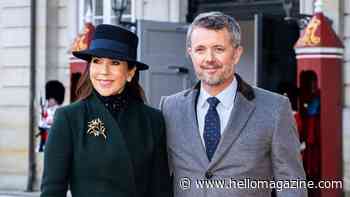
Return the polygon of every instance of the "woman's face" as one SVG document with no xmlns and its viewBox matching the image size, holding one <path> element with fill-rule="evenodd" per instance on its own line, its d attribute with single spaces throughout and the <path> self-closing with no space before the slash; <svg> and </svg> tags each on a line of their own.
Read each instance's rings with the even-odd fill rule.
<svg viewBox="0 0 350 197">
<path fill-rule="evenodd" d="M 104 96 L 108 96 L 115 95 L 122 92 L 127 81 L 131 81 L 131 80 L 135 73 L 136 67 L 129 69 L 128 66 L 128 62 L 115 59 L 93 57 L 90 63 L 90 79 L 94 88 L 100 95 Z"/>
</svg>

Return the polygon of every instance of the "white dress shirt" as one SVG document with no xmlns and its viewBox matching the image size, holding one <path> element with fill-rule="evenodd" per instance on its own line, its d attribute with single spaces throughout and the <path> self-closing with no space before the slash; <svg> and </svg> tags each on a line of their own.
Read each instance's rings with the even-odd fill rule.
<svg viewBox="0 0 350 197">
<path fill-rule="evenodd" d="M 238 85 L 237 82 L 236 78 L 234 78 L 230 85 L 217 95 L 215 97 L 221 102 L 217 105 L 216 109 L 219 115 L 220 119 L 220 129 L 221 137 L 226 127 L 230 117 L 234 104 L 234 99 L 236 95 Z M 198 99 L 196 108 L 197 110 L 197 120 L 200 134 L 203 145 L 205 146 L 204 138 L 203 137 L 204 129 L 205 115 L 206 115 L 209 108 L 209 104 L 206 100 L 210 97 L 212 97 L 208 92 L 204 90 L 203 85 L 201 85 L 200 92 Z"/>
</svg>

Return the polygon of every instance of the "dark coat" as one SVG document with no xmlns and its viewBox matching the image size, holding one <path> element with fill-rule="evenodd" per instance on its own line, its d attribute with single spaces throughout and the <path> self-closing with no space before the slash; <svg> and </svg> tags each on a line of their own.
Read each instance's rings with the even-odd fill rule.
<svg viewBox="0 0 350 197">
<path fill-rule="evenodd" d="M 69 185 L 73 197 L 167 197 L 171 195 L 171 190 L 168 166 L 167 162 L 166 143 L 164 120 L 160 112 L 139 102 L 132 101 L 126 110 L 120 114 L 118 123 L 95 94 L 86 99 L 61 108 L 56 111 L 54 123 L 50 131 L 48 142 L 45 150 L 44 169 L 41 197 L 65 197 Z M 99 119 L 104 123 L 106 139 L 101 135 L 96 136 L 87 133 L 89 121 Z"/>
</svg>

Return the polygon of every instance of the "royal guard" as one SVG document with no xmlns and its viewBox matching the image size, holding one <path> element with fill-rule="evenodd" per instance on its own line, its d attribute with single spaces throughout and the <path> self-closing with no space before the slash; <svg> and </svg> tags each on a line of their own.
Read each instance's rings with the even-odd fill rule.
<svg viewBox="0 0 350 197">
<path fill-rule="evenodd" d="M 35 136 L 40 137 L 40 142 L 38 150 L 38 152 L 43 152 L 45 147 L 46 142 L 48 138 L 48 134 L 49 130 L 50 129 L 53 122 L 53 118 L 56 110 L 59 106 L 61 106 L 64 100 L 65 89 L 63 85 L 58 81 L 54 80 L 56 81 L 51 81 L 47 82 L 45 87 L 46 97 L 45 101 L 42 99 L 40 99 L 41 111 L 40 117 L 39 126 L 38 125 L 39 133 Z"/>
<path fill-rule="evenodd" d="M 315 181 L 315 182 L 320 180 L 320 165 L 321 161 L 320 148 L 320 112 L 321 108 L 320 103 L 320 90 L 317 85 L 317 77 L 315 73 L 311 71 L 307 71 L 302 74 L 301 80 L 301 92 L 302 97 L 300 99 L 302 118 L 303 125 L 302 128 L 301 138 L 306 144 L 304 155 L 304 167 L 309 179 Z"/>
<path fill-rule="evenodd" d="M 342 86 L 341 77 L 341 68 L 343 61 L 344 47 L 342 41 L 333 30 L 329 21 L 323 13 L 323 0 L 315 0 L 315 11 L 313 16 L 309 23 L 294 46 L 297 57 L 297 81 L 300 92 L 298 107 L 302 122 L 301 140 L 305 142 L 305 149 L 303 153 L 303 161 L 308 180 L 312 181 L 316 184 L 322 180 L 343 181 L 342 164 L 342 126 L 341 122 L 342 118 L 342 98 L 341 90 Z M 308 190 L 309 197 L 339 197 L 343 196 L 343 192 L 341 188 L 330 188 L 328 189 L 314 188 Z"/>
</svg>

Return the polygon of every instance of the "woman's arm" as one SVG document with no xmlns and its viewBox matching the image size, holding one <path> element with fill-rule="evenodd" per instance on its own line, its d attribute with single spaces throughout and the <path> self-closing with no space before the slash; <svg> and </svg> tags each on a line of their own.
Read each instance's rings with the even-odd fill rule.
<svg viewBox="0 0 350 197">
<path fill-rule="evenodd" d="M 61 108 L 56 111 L 53 124 L 49 132 L 48 141 L 45 148 L 44 163 L 44 170 L 41 188 L 41 197 L 66 197 L 68 186 L 72 156 L 72 140 L 71 129 L 69 125 L 69 122 L 63 109 Z"/>
<path fill-rule="evenodd" d="M 151 188 L 153 193 L 149 196 L 156 197 L 171 197 L 172 195 L 172 188 L 171 184 L 170 179 L 168 164 L 167 150 L 166 143 L 166 133 L 165 129 L 164 120 L 162 116 L 161 115 L 160 122 L 160 128 L 158 134 L 159 135 L 155 137 L 157 143 L 155 147 L 155 152 L 153 162 L 152 175 L 151 173 L 152 179 Z"/>
</svg>

